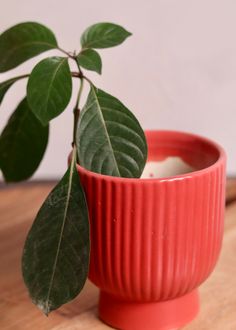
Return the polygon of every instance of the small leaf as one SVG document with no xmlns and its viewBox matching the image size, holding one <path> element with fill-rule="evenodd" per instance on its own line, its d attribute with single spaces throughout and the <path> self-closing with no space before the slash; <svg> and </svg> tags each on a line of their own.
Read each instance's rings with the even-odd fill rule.
<svg viewBox="0 0 236 330">
<path fill-rule="evenodd" d="M 100 74 L 101 74 L 102 64 L 101 58 L 100 56 L 95 50 L 91 49 L 84 49 L 86 50 L 82 50 L 77 57 L 77 61 L 80 66 L 88 70 L 94 71 Z"/>
<path fill-rule="evenodd" d="M 24 22 L 16 25 L 7 30 L 0 35 L 0 72 L 4 72 L 8 70 L 12 69 L 16 67 L 20 64 L 33 57 L 43 52 L 57 47 L 57 42 L 55 37 L 52 31 L 46 27 L 38 23 L 34 22 Z"/>
<path fill-rule="evenodd" d="M 85 106 L 81 112 L 78 125 L 77 136 L 77 143 L 79 160 L 81 165 L 91 171 L 108 175 L 126 177 L 140 177 L 142 173 L 147 157 L 147 147 L 144 133 L 140 125 L 134 115 L 117 99 L 101 90 L 92 86 Z"/>
<path fill-rule="evenodd" d="M 1 83 L 0 84 L 0 105 L 2 101 L 4 97 L 4 96 L 10 87 L 17 81 L 23 78 L 27 77 L 27 75 L 23 75 L 25 76 L 20 76 L 13 78 L 10 79 Z"/>
<path fill-rule="evenodd" d="M 76 150 L 74 149 L 71 163 L 69 168 L 62 179 L 49 195 L 38 213 L 26 240 L 22 261 L 22 268 L 24 280 L 34 303 L 47 315 L 52 311 L 76 297 L 82 289 L 87 278 L 89 262 L 89 226 L 87 206 L 83 190 L 75 164 L 75 158 Z"/>
<path fill-rule="evenodd" d="M 42 159 L 47 146 L 49 131 L 49 126 L 43 127 L 36 117 L 34 115 L 28 105 L 26 98 L 24 98 L 10 118 L 0 137 L 0 167 L 7 182 L 14 182 L 28 179 L 37 169 Z"/>
<path fill-rule="evenodd" d="M 129 32 L 119 25 L 118 25 L 111 23 L 98 23 L 91 26 L 85 30 L 81 37 L 81 44 L 83 48 L 107 48 L 116 46 L 124 42 L 125 39 L 131 35 L 131 33 Z"/>
<path fill-rule="evenodd" d="M 66 107 L 70 100 L 72 92 L 72 80 L 69 66 L 67 58 L 61 57 L 51 57 L 43 60 L 38 63 L 33 70 L 29 78 L 27 88 L 27 96 L 29 104 L 36 117 L 41 121 L 43 125 L 47 124 L 50 120 L 59 115 Z"/>
</svg>

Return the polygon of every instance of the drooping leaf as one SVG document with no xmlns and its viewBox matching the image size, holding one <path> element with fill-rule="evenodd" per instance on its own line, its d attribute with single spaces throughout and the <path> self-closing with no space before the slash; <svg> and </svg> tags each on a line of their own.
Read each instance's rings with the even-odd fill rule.
<svg viewBox="0 0 236 330">
<path fill-rule="evenodd" d="M 82 50 L 77 57 L 77 61 L 80 66 L 88 70 L 94 71 L 100 74 L 101 74 L 102 64 L 101 58 L 100 56 L 95 50 L 91 49 L 84 49 L 86 50 Z"/>
<path fill-rule="evenodd" d="M 91 26 L 87 28 L 81 37 L 81 46 L 84 48 L 107 48 L 116 46 L 124 42 L 125 39 L 131 35 L 132 34 L 119 25 L 111 23 L 105 23 L 107 22 L 103 23 L 98 23 Z"/>
<path fill-rule="evenodd" d="M 0 105 L 6 93 L 11 86 L 17 81 L 23 78 L 27 77 L 27 75 L 23 75 L 21 76 L 15 77 L 1 83 L 0 84 Z"/>
<path fill-rule="evenodd" d="M 92 86 L 86 103 L 80 115 L 77 133 L 77 143 L 79 160 L 81 165 L 91 171 L 108 175 L 126 177 L 140 177 L 142 173 L 146 160 L 147 154 L 147 147 L 144 133 L 140 125 L 135 117 L 119 100 L 103 91 Z"/>
<path fill-rule="evenodd" d="M 60 114 L 66 107 L 70 100 L 72 92 L 72 80 L 69 66 L 67 58 L 61 57 L 51 57 L 43 60 L 38 63 L 33 70 L 29 78 L 27 88 L 27 99 L 32 110 L 38 119 L 45 125 L 52 119 Z"/>
<path fill-rule="evenodd" d="M 26 98 L 24 98 L 20 103 L 15 111 L 10 118 L 0 137 L 0 167 L 7 182 L 15 182 L 27 179 L 32 176 L 38 167 L 42 159 L 47 146 L 49 131 L 49 126 L 44 127 L 41 124 L 32 112 L 28 105 Z"/>
<path fill-rule="evenodd" d="M 83 189 L 80 182 L 79 175 L 75 166 L 75 158 L 76 150 L 74 149 L 71 165 L 61 180 L 49 195 L 38 213 L 26 240 L 23 254 L 22 263 L 23 276 L 31 297 L 33 301 L 46 315 L 57 308 L 76 297 L 83 287 L 87 277 L 89 261 L 89 230 L 88 213 Z"/>
<path fill-rule="evenodd" d="M 52 31 L 46 27 L 38 23 L 34 22 L 24 22 L 16 25 L 7 30 L 0 35 L 0 72 L 4 72 L 14 68 L 20 64 L 33 57 L 43 52 L 57 47 L 57 42 L 55 37 Z"/>
</svg>

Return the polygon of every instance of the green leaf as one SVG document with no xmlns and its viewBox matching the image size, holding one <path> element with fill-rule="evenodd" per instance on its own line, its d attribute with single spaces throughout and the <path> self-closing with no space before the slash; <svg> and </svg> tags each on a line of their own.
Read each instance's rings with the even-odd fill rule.
<svg viewBox="0 0 236 330">
<path fill-rule="evenodd" d="M 101 58 L 100 56 L 95 50 L 91 49 L 84 49 L 86 50 L 82 50 L 77 57 L 77 61 L 80 66 L 88 70 L 94 71 L 100 74 L 101 74 L 102 64 Z"/>
<path fill-rule="evenodd" d="M 0 167 L 7 182 L 14 182 L 28 179 L 37 169 L 42 159 L 47 146 L 49 131 L 49 126 L 43 127 L 36 117 L 34 115 L 28 105 L 26 98 L 24 98 L 10 118 L 0 137 Z"/>
<path fill-rule="evenodd" d="M 140 177 L 142 173 L 147 157 L 147 147 L 144 133 L 140 125 L 134 115 L 117 99 L 101 90 L 92 86 L 85 106 L 81 112 L 78 125 L 77 136 L 77 143 L 79 160 L 81 165 L 91 171 L 108 175 L 126 177 Z"/>
<path fill-rule="evenodd" d="M 15 77 L 1 83 L 0 84 L 0 105 L 2 101 L 4 97 L 4 96 L 10 87 L 17 81 L 28 76 L 29 75 L 23 75 L 21 76 Z"/>
<path fill-rule="evenodd" d="M 129 32 L 119 25 L 118 25 L 111 23 L 98 23 L 91 26 L 85 30 L 81 37 L 81 44 L 83 48 L 107 48 L 116 46 L 124 42 L 125 39 L 131 35 L 131 33 Z"/>
<path fill-rule="evenodd" d="M 7 30 L 0 35 L 0 72 L 4 72 L 14 68 L 20 64 L 33 57 L 43 52 L 57 47 L 57 42 L 53 32 L 46 27 L 38 23 L 34 22 L 24 22 L 16 25 Z"/>
<path fill-rule="evenodd" d="M 43 60 L 38 63 L 33 70 L 29 78 L 27 88 L 27 96 L 30 107 L 36 116 L 44 125 L 64 111 L 70 100 L 72 92 L 72 80 L 69 66 L 67 58 L 61 57 L 51 57 Z"/>
<path fill-rule="evenodd" d="M 27 237 L 24 249 L 22 261 L 22 268 L 24 280 L 34 303 L 47 315 L 53 310 L 76 297 L 83 287 L 87 277 L 88 272 L 90 243 L 89 238 L 89 226 L 87 206 L 83 190 L 75 164 L 75 158 L 76 150 L 74 149 L 71 165 L 61 180 L 49 195 L 39 211 Z"/>
</svg>

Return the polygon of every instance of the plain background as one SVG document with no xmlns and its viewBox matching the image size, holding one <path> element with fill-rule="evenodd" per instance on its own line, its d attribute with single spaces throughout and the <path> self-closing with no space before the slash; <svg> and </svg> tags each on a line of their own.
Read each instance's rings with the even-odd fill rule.
<svg viewBox="0 0 236 330">
<path fill-rule="evenodd" d="M 139 1 L 127 0 L 123 1 L 101 0 L 97 1 L 87 0 L 43 0 L 39 1 L 23 0 L 1 0 L 0 32 L 17 23 L 24 21 L 38 21 L 50 27 L 55 33 L 60 46 L 69 51 L 80 50 L 79 38 L 84 29 L 94 23 L 104 21 L 114 22 L 122 25 L 134 34 L 123 45 L 114 48 L 100 51 L 103 61 L 103 73 L 101 77 L 92 73 L 87 73 L 97 86 L 118 97 L 134 112 L 145 129 L 172 129 L 188 131 L 204 135 L 217 141 L 224 146 L 228 155 L 228 175 L 236 175 L 236 36 L 236 0 L 153 0 Z M 61 117 L 52 121 L 49 146 L 44 159 L 34 178 L 56 178 L 62 175 L 66 168 L 66 159 L 70 150 L 72 130 L 72 110 L 75 99 L 74 94 L 70 104 Z M 25 93 L 25 82 L 17 83 L 6 96 L 0 110 L 0 129 L 4 126 L 7 119 Z M 30 72 L 33 66 L 39 58 L 26 62 L 19 68 L 0 75 L 0 82 L 16 74 Z M 43 58 L 56 51 L 38 57 Z M 79 88 L 76 81 L 75 88 Z"/>
</svg>

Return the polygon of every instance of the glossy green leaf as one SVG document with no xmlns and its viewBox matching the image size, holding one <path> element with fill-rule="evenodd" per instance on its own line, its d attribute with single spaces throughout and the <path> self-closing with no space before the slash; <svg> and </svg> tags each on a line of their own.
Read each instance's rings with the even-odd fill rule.
<svg viewBox="0 0 236 330">
<path fill-rule="evenodd" d="M 55 37 L 52 31 L 46 27 L 38 23 L 34 22 L 24 22 L 16 25 L 7 30 L 0 35 L 0 72 L 4 72 L 8 70 L 12 69 L 29 59 L 41 53 L 54 48 L 57 48 L 57 42 Z"/>
<path fill-rule="evenodd" d="M 49 126 L 44 127 L 41 124 L 32 112 L 28 105 L 26 98 L 24 98 L 10 118 L 0 137 L 0 167 L 7 182 L 14 182 L 28 179 L 37 169 L 42 159 L 47 146 L 49 131 Z"/>
<path fill-rule="evenodd" d="M 77 143 L 79 160 L 81 165 L 91 171 L 108 175 L 126 177 L 140 177 L 142 173 L 146 160 L 147 154 L 147 147 L 144 133 L 136 118 L 119 100 L 103 91 L 92 86 L 85 106 L 81 112 L 78 125 L 77 138 Z"/>
<path fill-rule="evenodd" d="M 102 64 L 101 58 L 100 56 L 95 50 L 91 49 L 86 49 L 82 51 L 81 51 L 78 56 L 77 59 L 78 64 L 82 67 L 88 70 L 94 71 L 100 74 L 101 74 Z"/>
<path fill-rule="evenodd" d="M 132 34 L 119 25 L 111 23 L 98 23 L 91 26 L 85 30 L 81 37 L 81 46 L 84 48 L 107 48 L 116 46 L 124 42 L 125 39 L 131 35 Z"/>
<path fill-rule="evenodd" d="M 0 105 L 6 93 L 11 86 L 17 81 L 23 78 L 27 77 L 27 75 L 23 75 L 21 76 L 15 77 L 1 83 L 0 84 Z"/>
<path fill-rule="evenodd" d="M 71 164 L 64 176 L 58 184 L 49 195 L 39 211 L 27 237 L 24 249 L 22 261 L 22 267 L 24 280 L 34 303 L 47 315 L 52 311 L 76 297 L 83 287 L 87 277 L 88 272 L 90 243 L 89 238 L 89 226 L 87 206 L 83 190 L 75 164 L 75 156 L 76 150 L 74 150 Z"/>
<path fill-rule="evenodd" d="M 69 66 L 67 58 L 61 57 L 51 57 L 43 60 L 38 63 L 33 70 L 29 78 L 27 88 L 27 96 L 30 107 L 36 116 L 44 125 L 57 116 L 66 108 L 70 100 L 72 92 L 72 80 Z"/>
</svg>

